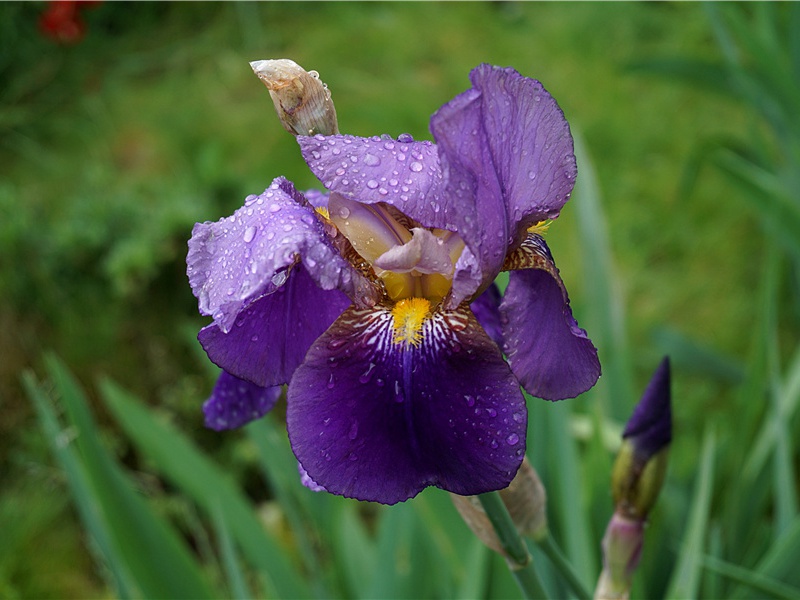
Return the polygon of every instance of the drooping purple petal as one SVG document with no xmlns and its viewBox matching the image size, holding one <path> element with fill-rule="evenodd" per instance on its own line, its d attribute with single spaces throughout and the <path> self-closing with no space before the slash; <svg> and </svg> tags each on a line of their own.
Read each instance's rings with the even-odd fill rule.
<svg viewBox="0 0 800 600">
<path fill-rule="evenodd" d="M 509 283 L 500 306 L 506 355 L 513 371 L 525 389 L 532 395 L 549 400 L 558 400 L 577 396 L 592 387 L 600 376 L 600 364 L 595 347 L 573 317 L 567 293 L 551 255 L 543 239 L 537 235 L 531 235 L 506 264 L 506 268 L 522 268 L 509 272 Z"/>
<path fill-rule="evenodd" d="M 508 249 L 521 241 L 527 227 L 538 221 L 556 217 L 571 193 L 576 173 L 576 166 L 569 127 L 560 108 L 538 81 L 523 77 L 514 70 L 482 65 L 472 71 L 470 77 L 473 87 L 440 108 L 431 118 L 431 129 L 437 144 L 446 185 L 444 210 L 456 223 L 456 229 L 473 255 L 463 255 L 456 267 L 451 306 L 474 294 L 480 273 L 490 282 L 499 271 Z"/>
<path fill-rule="evenodd" d="M 234 324 L 226 334 L 218 325 L 212 324 L 202 329 L 198 337 L 205 351 L 213 362 L 231 374 L 261 386 L 270 386 L 288 383 L 294 371 L 301 362 L 313 341 L 326 330 L 351 303 L 345 294 L 337 290 L 324 290 L 318 287 L 302 265 L 296 265 L 291 270 L 285 283 L 273 293 L 260 298 L 239 313 Z"/>
<path fill-rule="evenodd" d="M 220 374 L 211 396 L 203 405 L 206 427 L 219 431 L 241 427 L 251 421 L 261 417 L 272 409 L 281 395 L 282 386 L 262 387 L 236 377 L 224 371 Z"/>
<path fill-rule="evenodd" d="M 198 300 L 201 313 L 211 315 L 222 330 L 229 331 L 240 312 L 260 296 L 274 292 L 285 280 L 286 270 L 300 259 L 311 276 L 322 289 L 339 289 L 361 304 L 365 298 L 375 300 L 370 285 L 333 247 L 313 209 L 289 181 L 278 177 L 263 194 L 247 198 L 244 206 L 231 216 L 214 223 L 208 222 L 195 225 L 189 244 L 187 271 L 192 289 Z"/>
<path fill-rule="evenodd" d="M 429 141 L 418 142 L 411 140 L 409 136 L 401 136 L 396 141 L 388 137 L 365 138 L 348 135 L 318 136 L 309 137 L 297 136 L 303 156 L 310 168 L 328 190 L 340 194 L 346 198 L 367 204 L 386 202 L 426 227 L 450 229 L 445 212 L 442 206 L 442 174 L 436 147 Z"/>
<path fill-rule="evenodd" d="M 300 463 L 298 461 L 298 470 L 300 477 L 301 482 L 303 486 L 314 492 L 327 491 L 324 487 L 317 484 L 308 474 Z"/>
<path fill-rule="evenodd" d="M 640 401 L 637 405 L 623 432 L 623 438 L 630 440 L 633 445 L 636 459 L 643 463 L 671 442 L 672 436 L 670 373 L 669 357 L 665 357 L 653 375 Z"/>
<path fill-rule="evenodd" d="M 502 349 L 504 345 L 503 340 L 501 317 L 499 308 L 502 300 L 502 297 L 496 284 L 493 283 L 477 298 L 469 306 L 478 322 L 483 328 L 492 340 Z"/>
<path fill-rule="evenodd" d="M 289 384 L 287 426 L 293 450 L 310 477 L 331 493 L 390 504 L 409 499 L 430 484 L 458 494 L 471 495 L 503 488 L 512 480 L 524 455 L 527 414 L 523 396 L 499 350 L 468 311 L 435 312 L 423 324 L 420 345 L 393 341 L 393 315 L 387 308 L 364 309 L 350 308 L 314 343 Z"/>
</svg>

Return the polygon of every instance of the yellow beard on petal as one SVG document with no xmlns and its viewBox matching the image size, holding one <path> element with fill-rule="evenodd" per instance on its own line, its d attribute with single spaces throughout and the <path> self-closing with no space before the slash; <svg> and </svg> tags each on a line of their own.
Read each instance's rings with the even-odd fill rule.
<svg viewBox="0 0 800 600">
<path fill-rule="evenodd" d="M 418 347 L 422 340 L 422 327 L 424 323 L 431 315 L 431 304 L 427 299 L 415 297 L 403 299 L 396 303 L 392 310 L 393 324 L 393 342 L 397 344 L 407 343 Z"/>
<path fill-rule="evenodd" d="M 529 227 L 527 231 L 535 234 L 542 235 L 547 232 L 549 228 L 552 221 L 548 220 L 543 220 L 545 221 L 540 221 Z"/>
</svg>

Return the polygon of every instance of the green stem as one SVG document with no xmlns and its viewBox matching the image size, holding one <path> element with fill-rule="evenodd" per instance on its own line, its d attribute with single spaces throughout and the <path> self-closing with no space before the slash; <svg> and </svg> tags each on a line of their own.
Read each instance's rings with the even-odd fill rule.
<svg viewBox="0 0 800 600">
<path fill-rule="evenodd" d="M 593 596 L 580 579 L 572 566 L 568 561 L 548 531 L 547 531 L 543 538 L 535 540 L 537 544 L 560 573 L 580 600 L 591 600 Z"/>
<path fill-rule="evenodd" d="M 541 598 L 547 599 L 547 595 L 540 581 L 527 547 L 511 518 L 505 505 L 497 492 L 478 495 L 478 497 L 499 539 L 507 557 L 510 569 L 526 599 Z"/>
</svg>

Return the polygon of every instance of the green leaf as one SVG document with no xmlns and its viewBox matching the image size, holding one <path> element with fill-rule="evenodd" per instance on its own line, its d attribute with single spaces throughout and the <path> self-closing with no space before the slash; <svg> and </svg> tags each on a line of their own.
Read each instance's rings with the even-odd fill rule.
<svg viewBox="0 0 800 600">
<path fill-rule="evenodd" d="M 286 550 L 268 534 L 256 516 L 252 505 L 241 493 L 229 477 L 178 431 L 157 419 L 133 397 L 110 381 L 104 380 L 101 385 L 102 395 L 118 422 L 144 455 L 153 461 L 161 473 L 178 487 L 211 516 L 218 505 L 224 513 L 232 534 L 250 564 L 257 568 L 269 587 L 269 595 L 296 598 L 311 597 L 310 590 L 288 559 Z"/>
<path fill-rule="evenodd" d="M 199 567 L 175 531 L 158 518 L 143 498 L 133 491 L 130 481 L 101 443 L 85 397 L 72 377 L 61 363 L 53 357 L 47 357 L 46 364 L 77 434 L 75 443 L 88 480 L 90 493 L 100 512 L 99 520 L 107 531 L 107 549 L 114 553 L 130 574 L 131 579 L 144 597 L 194 598 L 210 598 L 215 597 Z"/>
<path fill-rule="evenodd" d="M 677 562 L 665 598 L 694 598 L 698 596 L 702 568 L 701 557 L 703 553 L 707 530 L 709 510 L 713 486 L 714 468 L 714 454 L 716 446 L 716 438 L 712 430 L 707 430 L 704 438 L 694 496 L 692 500 L 690 515 L 686 524 L 685 535 L 680 550 Z"/>
<path fill-rule="evenodd" d="M 212 514 L 218 541 L 219 550 L 231 593 L 231 598 L 238 600 L 245 600 L 255 597 L 249 590 L 246 581 L 246 575 L 242 569 L 224 512 L 221 507 L 217 507 Z"/>
</svg>

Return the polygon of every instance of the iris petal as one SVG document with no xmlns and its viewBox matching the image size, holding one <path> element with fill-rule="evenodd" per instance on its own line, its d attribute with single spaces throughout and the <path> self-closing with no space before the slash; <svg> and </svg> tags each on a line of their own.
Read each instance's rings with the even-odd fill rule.
<svg viewBox="0 0 800 600">
<path fill-rule="evenodd" d="M 336 192 L 349 199 L 368 204 L 384 202 L 393 206 L 425 227 L 453 229 L 452 225 L 447 228 L 447 216 L 440 205 L 443 188 L 442 175 L 436 148 L 431 142 L 402 141 L 379 137 L 365 138 L 348 135 L 320 136 L 310 137 L 297 136 L 304 157 L 310 168 L 328 190 Z"/>
<path fill-rule="evenodd" d="M 273 408 L 280 396 L 282 390 L 282 386 L 263 387 L 238 378 L 225 371 L 220 374 L 211 396 L 203 405 L 206 427 L 219 431 L 236 428 L 263 416 Z"/>
<path fill-rule="evenodd" d="M 592 387 L 600 376 L 600 365 L 596 349 L 573 317 L 567 293 L 548 248 L 540 236 L 532 234 L 520 248 L 507 260 L 505 268 L 515 268 L 509 274 L 509 283 L 500 306 L 506 355 L 512 370 L 524 388 L 532 395 L 549 400 L 558 400 L 577 396 Z"/>
<path fill-rule="evenodd" d="M 187 271 L 192 289 L 198 299 L 201 313 L 211 315 L 222 330 L 229 331 L 240 312 L 259 297 L 273 292 L 283 283 L 287 269 L 300 259 L 316 283 L 324 289 L 340 289 L 356 302 L 375 302 L 372 287 L 333 247 L 312 207 L 287 179 L 278 178 L 262 195 L 248 197 L 244 205 L 231 216 L 214 223 L 208 222 L 195 225 L 189 244 Z"/>
<path fill-rule="evenodd" d="M 318 287 L 301 264 L 293 267 L 284 285 L 272 294 L 261 297 L 239 313 L 233 326 L 227 334 L 214 323 L 201 330 L 199 340 L 212 362 L 232 374 L 261 386 L 270 386 L 288 383 L 293 373 L 316 338 L 325 331 L 351 303 L 343 293 L 337 290 L 324 290 Z"/>
<path fill-rule="evenodd" d="M 520 388 L 499 351 L 467 309 L 433 313 L 423 324 L 419 344 L 394 342 L 392 312 L 380 306 L 372 310 L 349 308 L 313 345 L 290 383 L 288 394 L 287 427 L 294 452 L 309 476 L 326 490 L 349 497 L 391 504 L 411 498 L 429 484 L 463 495 L 477 494 L 506 487 L 516 472 L 524 455 L 527 414 Z"/>
<path fill-rule="evenodd" d="M 523 77 L 514 70 L 481 65 L 472 71 L 470 77 L 473 87 L 440 108 L 431 118 L 431 129 L 437 144 L 443 171 L 447 173 L 444 210 L 456 223 L 456 229 L 473 254 L 457 264 L 450 307 L 475 293 L 478 272 L 484 275 L 483 285 L 494 278 L 499 271 L 508 248 L 520 243 L 526 227 L 538 221 L 556 217 L 571 193 L 576 173 L 575 159 L 569 127 L 560 108 L 538 81 Z"/>
</svg>

